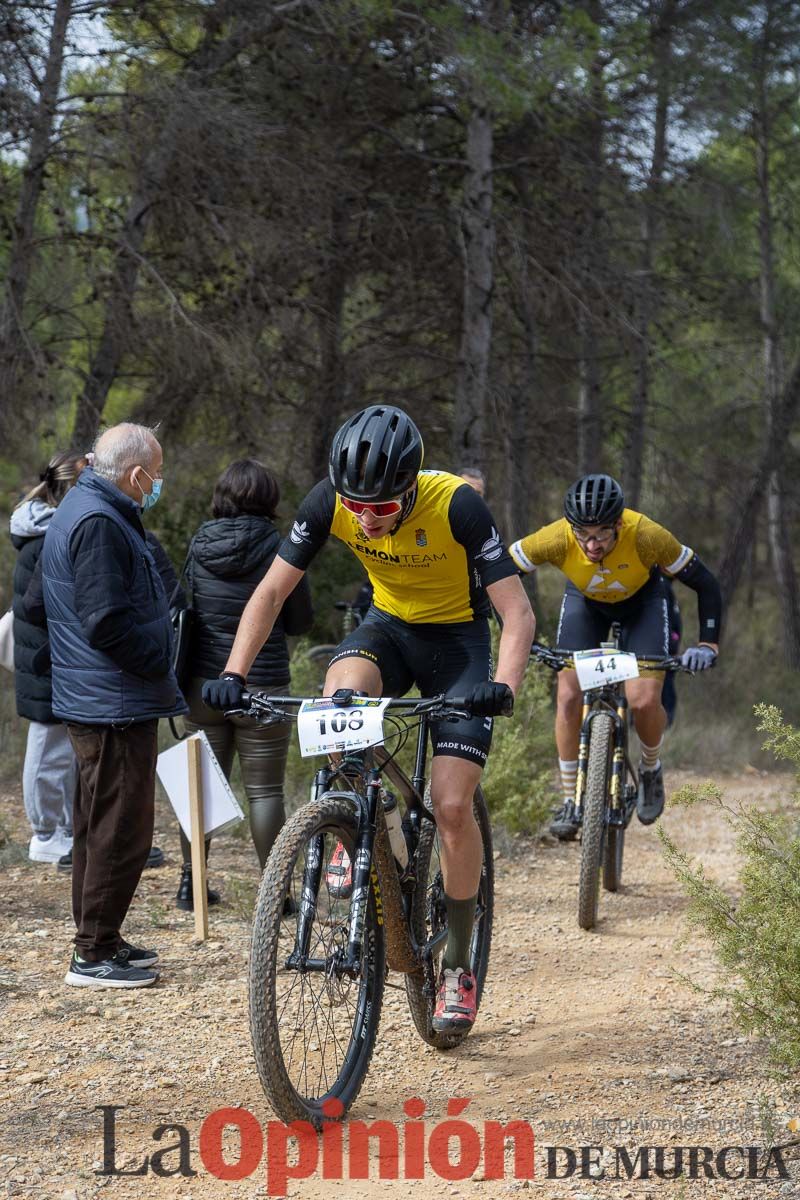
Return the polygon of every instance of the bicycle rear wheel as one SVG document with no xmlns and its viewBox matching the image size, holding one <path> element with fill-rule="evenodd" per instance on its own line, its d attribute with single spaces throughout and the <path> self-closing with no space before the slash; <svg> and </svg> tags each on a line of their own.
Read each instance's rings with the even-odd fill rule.
<svg viewBox="0 0 800 1200">
<path fill-rule="evenodd" d="M 368 1070 L 380 1018 L 385 972 L 384 930 L 378 922 L 373 888 L 369 889 L 360 974 L 354 979 L 334 970 L 337 957 L 346 952 L 350 901 L 325 876 L 336 846 L 341 841 L 352 860 L 358 821 L 352 800 L 329 792 L 299 810 L 283 829 L 272 850 L 263 875 L 254 914 L 249 985 L 250 1028 L 255 1059 L 262 1086 L 277 1116 L 287 1123 L 300 1118 L 320 1127 L 323 1120 L 323 1102 L 335 1098 L 342 1102 L 345 1113 L 358 1094 Z M 327 970 L 302 970 L 290 964 L 307 920 L 306 936 L 301 946 L 306 958 L 326 962 Z"/>
<path fill-rule="evenodd" d="M 625 826 L 609 825 L 606 830 L 603 857 L 603 866 L 602 879 L 604 889 L 610 892 L 616 892 L 621 884 L 624 850 Z"/>
<path fill-rule="evenodd" d="M 583 812 L 578 907 L 578 924 L 585 930 L 592 929 L 596 925 L 600 879 L 600 871 L 604 850 L 605 815 L 610 769 L 613 719 L 608 713 L 600 713 L 592 718 L 585 794 L 583 801 Z"/>
<path fill-rule="evenodd" d="M 411 924 L 417 944 L 421 946 L 448 927 L 437 831 L 433 821 L 423 820 L 415 861 L 416 878 L 411 907 Z M 483 851 L 477 906 L 470 951 L 470 968 L 476 980 L 476 1002 L 479 1007 L 487 971 L 491 946 L 494 900 L 494 869 L 490 821 L 482 791 L 478 788 L 474 795 L 473 810 L 481 836 Z M 408 1003 L 416 1029 L 425 1042 L 439 1049 L 451 1049 L 465 1039 L 470 1030 L 442 1033 L 433 1030 L 432 1021 L 436 998 L 435 987 L 445 943 L 444 938 L 434 958 L 432 971 L 425 971 L 425 977 L 406 975 L 406 986 Z"/>
</svg>

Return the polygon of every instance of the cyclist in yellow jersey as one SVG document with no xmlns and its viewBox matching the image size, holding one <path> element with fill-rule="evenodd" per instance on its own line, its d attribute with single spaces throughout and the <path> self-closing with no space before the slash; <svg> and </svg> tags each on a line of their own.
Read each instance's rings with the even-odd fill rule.
<svg viewBox="0 0 800 1200">
<path fill-rule="evenodd" d="M 521 572 L 530 572 L 545 561 L 562 569 L 568 580 L 559 618 L 557 647 L 569 650 L 591 649 L 606 637 L 611 622 L 621 624 L 621 647 L 640 655 L 665 656 L 669 653 L 669 617 L 663 575 L 680 580 L 697 592 L 701 640 L 683 654 L 683 663 L 695 671 L 711 667 L 717 657 L 722 607 L 719 584 L 692 549 L 680 543 L 668 530 L 636 511 L 625 508 L 622 487 L 609 475 L 593 474 L 578 479 L 566 493 L 563 518 L 510 545 L 510 553 Z M 663 811 L 664 793 L 660 755 L 667 716 L 661 703 L 662 675 L 659 671 L 627 682 L 626 691 L 641 746 L 640 789 L 636 811 L 643 824 L 653 823 Z M 550 830 L 565 841 L 577 834 L 574 800 L 582 706 L 581 691 L 574 672 L 562 671 L 558 678 L 556 733 L 563 801 Z"/>
<path fill-rule="evenodd" d="M 515 567 L 499 537 L 489 509 L 469 483 L 447 472 L 421 471 L 423 450 L 420 432 L 405 412 L 395 407 L 376 405 L 360 411 L 341 426 L 332 442 L 328 478 L 317 484 L 302 502 L 291 531 L 243 613 L 225 673 L 204 685 L 204 702 L 217 709 L 239 707 L 247 673 L 285 601 L 330 533 L 346 544 L 364 566 L 374 589 L 372 604 L 361 624 L 344 639 L 331 660 L 324 687 L 326 696 L 347 688 L 370 695 L 402 696 L 415 683 L 423 694 L 467 695 L 472 717 L 432 728 L 431 794 L 440 840 L 449 931 L 432 1025 L 441 1032 L 470 1026 L 475 1018 L 475 982 L 468 968 L 483 848 L 471 804 L 490 746 L 493 716 L 508 710 L 525 672 L 535 621 Z M 338 847 L 325 872 L 329 888 L 343 895 L 349 868 L 344 847 Z M 493 677 L 488 619 L 490 601 L 504 620 L 497 666 Z"/>
</svg>

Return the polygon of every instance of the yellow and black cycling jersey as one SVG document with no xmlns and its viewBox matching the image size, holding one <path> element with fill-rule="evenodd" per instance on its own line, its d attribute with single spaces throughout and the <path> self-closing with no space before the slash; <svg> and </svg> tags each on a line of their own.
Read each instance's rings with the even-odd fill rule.
<svg viewBox="0 0 800 1200">
<path fill-rule="evenodd" d="M 517 572 L 500 538 L 488 507 L 475 490 L 461 478 L 441 471 L 421 471 L 418 477 L 416 496 L 399 526 L 383 538 L 369 539 L 361 529 L 357 518 L 343 507 L 333 485 L 327 480 L 319 482 L 303 500 L 291 531 L 278 552 L 281 559 L 304 571 L 331 533 L 341 541 L 360 559 L 374 587 L 373 604 L 381 611 L 408 623 L 452 624 L 487 616 L 490 610 L 485 587 L 501 579 L 513 576 Z"/>
<path fill-rule="evenodd" d="M 521 571 L 530 572 L 543 563 L 549 563 L 559 568 L 586 598 L 606 604 L 627 600 L 645 586 L 656 567 L 669 576 L 677 576 L 691 562 L 695 552 L 682 544 L 666 529 L 642 514 L 630 509 L 624 509 L 621 518 L 622 524 L 615 541 L 606 556 L 599 562 L 590 561 L 579 544 L 569 522 L 564 517 L 513 543 L 509 548 L 510 555 Z"/>
</svg>

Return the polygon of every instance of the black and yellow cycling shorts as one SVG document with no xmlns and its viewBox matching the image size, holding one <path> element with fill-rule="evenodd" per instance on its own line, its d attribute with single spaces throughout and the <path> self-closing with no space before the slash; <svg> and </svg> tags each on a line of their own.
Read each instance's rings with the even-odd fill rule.
<svg viewBox="0 0 800 1200">
<path fill-rule="evenodd" d="M 424 697 L 442 694 L 463 697 L 478 683 L 492 678 L 491 642 L 488 623 L 485 618 L 450 624 L 409 624 L 372 606 L 363 622 L 343 640 L 332 657 L 331 664 L 349 657 L 361 657 L 376 664 L 381 674 L 383 696 L 402 697 L 416 684 Z M 431 724 L 431 737 L 434 756 L 450 756 L 474 762 L 483 767 L 487 760 L 491 743 L 493 721 L 489 716 Z"/>
<path fill-rule="evenodd" d="M 614 603 L 604 603 L 588 599 L 573 583 L 568 582 L 562 603 L 559 619 L 556 644 L 557 648 L 571 651 L 597 648 L 607 638 L 612 621 L 621 625 L 620 649 L 647 657 L 667 656 L 670 652 L 668 599 L 661 575 L 653 575 L 647 583 L 628 599 Z"/>
</svg>

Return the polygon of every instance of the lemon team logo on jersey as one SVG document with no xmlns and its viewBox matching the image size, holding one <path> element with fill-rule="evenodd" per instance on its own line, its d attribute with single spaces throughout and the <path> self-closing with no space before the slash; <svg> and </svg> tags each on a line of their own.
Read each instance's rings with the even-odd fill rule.
<svg viewBox="0 0 800 1200">
<path fill-rule="evenodd" d="M 472 620 L 474 616 L 470 591 L 470 575 L 465 547 L 454 538 L 450 525 L 449 510 L 454 492 L 463 485 L 463 480 L 443 472 L 421 472 L 418 478 L 418 493 L 411 520 L 379 538 L 364 538 L 357 521 L 337 500 L 331 525 L 331 533 L 342 540 L 361 560 L 373 585 L 375 606 L 389 615 L 416 622 L 447 623 Z M 493 553 L 495 532 L 485 545 Z M 498 542 L 498 552 L 502 554 L 502 543 Z"/>
</svg>

